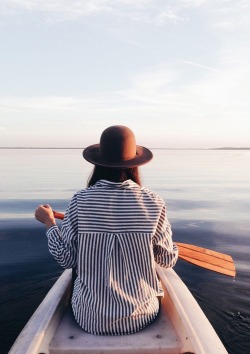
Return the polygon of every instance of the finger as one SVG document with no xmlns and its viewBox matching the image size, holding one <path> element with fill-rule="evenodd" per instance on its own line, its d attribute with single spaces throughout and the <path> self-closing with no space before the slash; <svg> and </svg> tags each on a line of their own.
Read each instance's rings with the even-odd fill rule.
<svg viewBox="0 0 250 354">
<path fill-rule="evenodd" d="M 44 208 L 51 209 L 50 205 L 48 204 L 43 205 Z"/>
</svg>

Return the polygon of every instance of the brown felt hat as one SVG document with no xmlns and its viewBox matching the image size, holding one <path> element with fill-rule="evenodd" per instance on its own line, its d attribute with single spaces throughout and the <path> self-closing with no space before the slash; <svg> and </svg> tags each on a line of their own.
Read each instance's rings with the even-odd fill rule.
<svg viewBox="0 0 250 354">
<path fill-rule="evenodd" d="M 104 130 L 102 134 L 100 139 L 100 143 L 89 146 L 83 150 L 83 157 L 89 162 L 93 164 L 107 167 L 120 168 L 130 168 L 138 166 L 145 164 L 151 160 L 153 156 L 152 152 L 148 149 L 142 146 L 136 145 L 135 135 L 128 127 L 120 125 L 114 125 Z"/>
</svg>

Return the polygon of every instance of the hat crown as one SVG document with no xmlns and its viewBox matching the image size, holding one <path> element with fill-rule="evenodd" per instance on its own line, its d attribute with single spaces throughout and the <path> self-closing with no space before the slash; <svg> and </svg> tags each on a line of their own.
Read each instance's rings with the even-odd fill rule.
<svg viewBox="0 0 250 354">
<path fill-rule="evenodd" d="M 134 133 L 126 126 L 119 125 L 115 125 L 105 129 L 101 135 L 100 142 L 99 144 L 94 144 L 87 147 L 83 150 L 83 157 L 89 162 L 95 165 L 106 167 L 115 168 L 132 168 L 140 166 L 150 161 L 153 156 L 152 152 L 148 149 L 140 145 L 136 145 L 136 141 Z"/>
<path fill-rule="evenodd" d="M 136 155 L 136 142 L 134 133 L 127 127 L 120 125 L 116 125 L 108 128 L 104 130 L 101 136 L 100 141 L 100 156 L 102 160 L 113 162 L 120 162 L 127 161 L 133 159 Z"/>
</svg>

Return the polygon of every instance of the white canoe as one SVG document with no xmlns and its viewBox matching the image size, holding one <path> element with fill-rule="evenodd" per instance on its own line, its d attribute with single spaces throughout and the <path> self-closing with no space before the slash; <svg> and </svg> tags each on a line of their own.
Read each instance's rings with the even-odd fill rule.
<svg viewBox="0 0 250 354">
<path fill-rule="evenodd" d="M 212 326 L 194 298 L 188 289 L 173 269 L 164 269 L 157 266 L 157 271 L 163 285 L 165 294 L 162 304 L 160 314 L 156 321 L 141 331 L 134 334 L 121 336 L 98 336 L 86 333 L 76 323 L 70 310 L 69 301 L 71 285 L 71 270 L 65 270 L 51 289 L 20 334 L 11 349 L 9 354 L 90 354 L 102 354 L 107 353 L 111 354 L 128 353 L 144 354 L 149 353 L 153 354 L 164 353 L 178 354 L 182 353 L 211 354 L 228 353 Z"/>
</svg>

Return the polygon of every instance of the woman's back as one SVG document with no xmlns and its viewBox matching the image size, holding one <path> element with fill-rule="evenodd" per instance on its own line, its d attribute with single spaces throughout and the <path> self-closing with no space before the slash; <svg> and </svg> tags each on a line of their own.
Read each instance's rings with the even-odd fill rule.
<svg viewBox="0 0 250 354">
<path fill-rule="evenodd" d="M 157 248 L 158 239 L 166 238 L 166 230 L 171 237 L 171 229 L 165 217 L 165 203 L 159 196 L 129 180 L 122 183 L 117 183 L 101 180 L 93 186 L 78 193 L 74 196 L 66 214 L 72 225 L 78 224 L 77 267 L 78 276 L 76 280 L 72 301 L 73 311 L 77 320 L 86 331 L 98 334 L 121 334 L 135 332 L 142 328 L 155 318 L 159 309 L 157 297 L 162 295 L 162 291 L 156 275 L 153 245 Z M 166 257 L 166 248 L 161 247 L 158 256 L 165 260 L 163 265 L 167 266 L 176 260 L 176 253 L 169 252 L 169 257 Z M 169 251 L 173 245 L 168 245 Z"/>
</svg>

